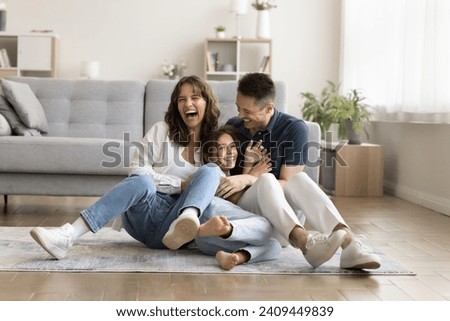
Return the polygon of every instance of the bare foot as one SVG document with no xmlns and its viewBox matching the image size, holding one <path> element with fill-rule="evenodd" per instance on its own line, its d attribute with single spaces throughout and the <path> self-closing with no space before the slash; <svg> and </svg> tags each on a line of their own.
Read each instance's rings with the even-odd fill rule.
<svg viewBox="0 0 450 321">
<path fill-rule="evenodd" d="M 230 234 L 232 230 L 232 226 L 228 220 L 225 216 L 217 216 L 213 217 L 206 222 L 200 225 L 198 232 L 198 236 L 202 237 L 221 236 L 226 236 Z"/>
<path fill-rule="evenodd" d="M 236 253 L 229 253 L 222 251 L 218 251 L 215 257 L 220 266 L 225 270 L 230 270 L 234 267 L 239 264 L 239 255 Z"/>
</svg>

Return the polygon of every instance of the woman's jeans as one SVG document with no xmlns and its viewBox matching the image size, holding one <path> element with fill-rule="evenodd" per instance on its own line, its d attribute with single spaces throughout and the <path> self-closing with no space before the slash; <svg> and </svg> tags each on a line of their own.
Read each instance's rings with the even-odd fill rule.
<svg viewBox="0 0 450 321">
<path fill-rule="evenodd" d="M 209 164 L 202 166 L 193 176 L 191 181 L 185 191 L 181 194 L 170 195 L 157 192 L 155 182 L 148 176 L 132 176 L 125 179 L 110 190 L 91 206 L 80 213 L 85 220 L 94 234 L 112 220 L 123 214 L 122 220 L 125 230 L 134 238 L 151 248 L 166 248 L 161 241 L 171 224 L 179 215 L 184 208 L 191 207 L 198 208 L 200 216 L 211 203 L 220 181 L 221 171 L 217 165 Z"/>
</svg>

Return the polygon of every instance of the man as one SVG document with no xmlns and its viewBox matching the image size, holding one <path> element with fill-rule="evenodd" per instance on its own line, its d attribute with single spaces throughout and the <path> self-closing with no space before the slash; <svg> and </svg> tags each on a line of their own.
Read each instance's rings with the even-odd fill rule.
<svg viewBox="0 0 450 321">
<path fill-rule="evenodd" d="M 274 105 L 274 101 L 276 92 L 274 83 L 268 75 L 261 73 L 251 73 L 246 75 L 239 81 L 236 100 L 238 115 L 226 123 L 233 126 L 241 133 L 241 150 L 245 151 L 249 143 L 256 142 L 264 149 L 270 153 L 272 168 L 271 173 L 275 176 L 282 188 L 282 193 L 290 207 L 266 217 L 274 226 L 281 220 L 286 228 L 281 233 L 284 238 L 292 242 L 294 228 L 301 225 L 300 220 L 294 213 L 302 211 L 308 223 L 315 229 L 322 233 L 332 233 L 339 230 L 343 230 L 347 233 L 342 245 L 340 268 L 349 268 L 375 269 L 380 267 L 380 258 L 365 246 L 361 242 L 352 232 L 334 205 L 328 197 L 319 187 L 303 170 L 308 158 L 308 130 L 304 121 L 276 110 Z M 218 195 L 226 198 L 236 193 L 244 193 L 237 205 L 248 211 L 257 212 L 257 195 L 264 191 L 252 187 L 257 179 L 242 174 L 242 156 L 232 174 L 239 174 L 230 176 L 220 183 Z"/>
</svg>

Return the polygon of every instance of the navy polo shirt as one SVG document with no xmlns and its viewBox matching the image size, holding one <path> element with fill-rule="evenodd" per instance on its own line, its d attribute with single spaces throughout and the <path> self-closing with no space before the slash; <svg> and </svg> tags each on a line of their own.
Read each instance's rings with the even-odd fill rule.
<svg viewBox="0 0 450 321">
<path fill-rule="evenodd" d="M 274 114 L 271 119 L 266 129 L 258 131 L 253 137 L 249 130 L 245 128 L 243 120 L 237 117 L 234 117 L 228 120 L 227 125 L 232 125 L 241 133 L 240 142 L 240 148 L 241 152 L 238 158 L 237 166 L 231 172 L 231 174 L 241 174 L 243 165 L 243 155 L 248 144 L 252 139 L 254 143 L 262 139 L 262 144 L 270 153 L 272 164 L 272 169 L 271 173 L 278 179 L 280 174 L 282 164 L 291 165 L 305 165 L 308 159 L 308 128 L 304 121 L 293 116 L 275 110 Z"/>
</svg>

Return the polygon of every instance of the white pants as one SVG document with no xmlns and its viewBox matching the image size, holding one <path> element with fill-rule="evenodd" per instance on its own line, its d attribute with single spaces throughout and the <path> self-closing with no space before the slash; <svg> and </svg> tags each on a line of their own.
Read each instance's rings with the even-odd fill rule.
<svg viewBox="0 0 450 321">
<path fill-rule="evenodd" d="M 239 200 L 237 205 L 246 210 L 263 216 L 271 222 L 275 230 L 274 235 L 284 247 L 289 244 L 289 235 L 295 226 L 303 226 L 305 219 L 312 228 L 322 233 L 331 233 L 338 223 L 347 226 L 340 214 L 330 199 L 310 177 L 306 173 L 302 172 L 295 175 L 282 187 L 274 175 L 267 173 L 260 176 L 257 180 L 243 195 Z M 296 213 L 301 213 L 298 217 Z M 305 217 L 300 217 L 302 213 Z"/>
</svg>

